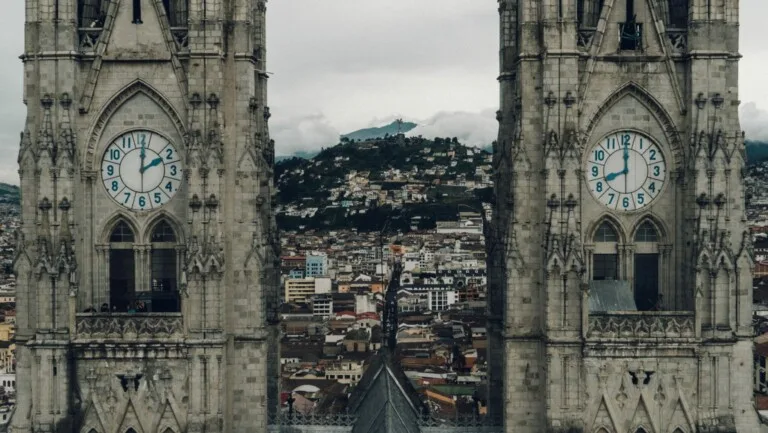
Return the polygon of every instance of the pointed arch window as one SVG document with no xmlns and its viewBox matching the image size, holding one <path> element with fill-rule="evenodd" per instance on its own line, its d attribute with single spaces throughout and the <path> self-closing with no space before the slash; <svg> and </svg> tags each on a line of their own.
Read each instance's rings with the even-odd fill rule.
<svg viewBox="0 0 768 433">
<path fill-rule="evenodd" d="M 119 221 L 113 229 L 110 235 L 109 242 L 109 281 L 110 307 L 112 311 L 127 311 L 133 303 L 135 296 L 135 264 L 134 245 L 135 239 L 133 230 L 128 225 L 125 221 Z"/>
<path fill-rule="evenodd" d="M 595 254 L 593 255 L 592 280 L 614 280 L 618 279 L 618 261 L 617 246 L 619 239 L 616 229 L 608 222 L 604 220 L 598 227 L 593 236 L 593 242 L 595 242 Z"/>
<path fill-rule="evenodd" d="M 161 220 L 152 230 L 150 238 L 151 242 L 149 296 L 145 297 L 144 307 L 147 311 L 158 312 L 180 312 L 177 281 L 178 270 L 177 249 L 177 237 L 175 232 L 167 221 Z"/>
<path fill-rule="evenodd" d="M 640 225 L 635 234 L 635 242 L 658 242 L 658 234 L 655 227 L 649 221 L 645 221 L 644 223 Z"/>
<path fill-rule="evenodd" d="M 163 5 L 171 27 L 188 27 L 188 0 L 163 0 Z"/>
<path fill-rule="evenodd" d="M 604 0 L 578 0 L 577 7 L 577 13 L 579 22 L 581 27 L 592 28 L 596 28 L 599 21 L 602 9 L 604 4 Z"/>
<path fill-rule="evenodd" d="M 593 240 L 595 242 L 618 242 L 618 236 L 616 230 L 607 222 L 603 222 L 598 228 L 595 233 Z"/>
<path fill-rule="evenodd" d="M 87 28 L 98 29 L 103 28 L 106 17 L 108 4 L 108 0 L 78 0 L 78 27 L 83 28 Z"/>
</svg>

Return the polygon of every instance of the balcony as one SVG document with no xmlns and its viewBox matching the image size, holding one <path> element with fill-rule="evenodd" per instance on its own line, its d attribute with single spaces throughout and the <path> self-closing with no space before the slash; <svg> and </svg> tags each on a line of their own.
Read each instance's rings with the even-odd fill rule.
<svg viewBox="0 0 768 433">
<path fill-rule="evenodd" d="M 623 339 L 638 340 L 661 339 L 691 339 L 696 338 L 694 312 L 669 311 L 614 311 L 610 312 L 598 312 L 590 313 L 588 318 L 587 339 Z"/>
<path fill-rule="evenodd" d="M 138 340 L 149 341 L 179 339 L 183 337 L 183 325 L 181 313 L 77 313 L 76 318 L 76 339 L 81 340 L 100 340 L 123 341 Z"/>
</svg>

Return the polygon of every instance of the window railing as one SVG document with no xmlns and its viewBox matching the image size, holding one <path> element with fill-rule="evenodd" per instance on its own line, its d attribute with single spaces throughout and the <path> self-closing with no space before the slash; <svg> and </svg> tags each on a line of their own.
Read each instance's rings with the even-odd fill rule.
<svg viewBox="0 0 768 433">
<path fill-rule="evenodd" d="M 693 312 L 681 311 L 655 311 L 651 312 L 631 311 L 615 311 L 611 312 L 590 313 L 588 318 L 587 337 L 592 338 L 652 339 L 659 338 L 695 338 L 696 334 L 695 327 L 695 317 Z"/>
<path fill-rule="evenodd" d="M 629 51 L 642 50 L 643 30 L 643 24 L 634 22 L 625 22 L 623 23 L 619 23 L 619 49 L 625 51 Z"/>
<path fill-rule="evenodd" d="M 149 339 L 183 337 L 183 323 L 181 313 L 77 313 L 76 318 L 76 333 L 78 338 L 122 339 L 126 338 L 137 339 Z"/>
</svg>

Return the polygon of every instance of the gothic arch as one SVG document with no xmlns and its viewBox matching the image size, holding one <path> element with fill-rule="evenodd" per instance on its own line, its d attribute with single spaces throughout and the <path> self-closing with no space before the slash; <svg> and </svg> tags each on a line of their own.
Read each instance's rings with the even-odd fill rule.
<svg viewBox="0 0 768 433">
<path fill-rule="evenodd" d="M 591 244 L 598 229 L 604 222 L 609 224 L 615 231 L 618 237 L 617 243 L 622 244 L 627 243 L 627 232 L 621 222 L 612 215 L 607 213 L 605 213 L 599 217 L 592 223 L 587 228 L 585 239 L 584 243 Z"/>
<path fill-rule="evenodd" d="M 163 221 L 167 222 L 173 230 L 176 236 L 176 244 L 183 244 L 185 238 L 182 224 L 171 214 L 164 209 L 156 211 L 156 212 L 149 221 L 145 224 L 145 228 L 140 239 L 142 243 L 151 243 L 151 235 L 156 226 Z"/>
<path fill-rule="evenodd" d="M 666 226 L 662 220 L 654 215 L 649 213 L 638 219 L 632 228 L 628 239 L 634 241 L 637 231 L 646 223 L 650 223 L 656 230 L 658 237 L 658 242 L 660 245 L 669 241 L 669 232 Z"/>
<path fill-rule="evenodd" d="M 121 221 L 126 223 L 133 232 L 134 234 L 135 242 L 138 242 L 140 233 L 138 222 L 129 214 L 121 211 L 116 211 L 113 215 L 109 217 L 103 226 L 101 233 L 98 238 L 98 244 L 108 244 L 113 230 Z"/>
<path fill-rule="evenodd" d="M 596 429 L 594 433 L 611 433 L 613 432 L 606 427 L 602 426 Z"/>
<path fill-rule="evenodd" d="M 86 148 L 84 166 L 86 170 L 93 170 L 96 156 L 95 153 L 103 132 L 104 128 L 110 119 L 119 108 L 131 98 L 137 94 L 141 93 L 145 95 L 155 102 L 169 117 L 180 136 L 184 136 L 186 130 L 184 122 L 173 106 L 163 95 L 148 84 L 139 79 L 125 87 L 114 95 L 104 106 L 100 111 L 91 129 L 88 134 L 89 139 Z"/>
<path fill-rule="evenodd" d="M 683 166 L 684 148 L 682 139 L 673 119 L 667 111 L 651 93 L 641 86 L 633 81 L 629 81 L 610 95 L 606 100 L 599 104 L 597 109 L 588 117 L 589 121 L 583 135 L 585 140 L 589 140 L 591 137 L 597 124 L 612 107 L 626 96 L 632 96 L 645 106 L 659 123 L 670 146 L 670 150 L 675 164 L 675 168 Z"/>
</svg>

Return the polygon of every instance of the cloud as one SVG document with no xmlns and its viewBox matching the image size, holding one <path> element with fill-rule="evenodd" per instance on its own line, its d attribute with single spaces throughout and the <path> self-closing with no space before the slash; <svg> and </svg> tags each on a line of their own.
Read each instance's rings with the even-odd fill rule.
<svg viewBox="0 0 768 433">
<path fill-rule="evenodd" d="M 750 102 L 743 105 L 740 110 L 740 120 L 741 126 L 745 133 L 747 139 L 752 140 L 768 141 L 768 111 L 758 108 L 756 102 Z"/>
<path fill-rule="evenodd" d="M 489 145 L 497 138 L 498 124 L 495 118 L 495 109 L 486 109 L 479 112 L 456 111 L 450 112 L 439 112 L 427 120 L 419 123 L 417 127 L 410 131 L 408 135 L 413 136 L 421 135 L 426 138 L 443 137 L 457 137 L 462 144 L 478 147 L 483 147 Z"/>
<path fill-rule="evenodd" d="M 322 147 L 328 147 L 339 143 L 340 132 L 331 125 L 328 119 L 322 113 L 314 113 L 278 119 L 270 123 L 270 134 L 275 143 L 277 155 L 288 155 L 299 151 L 318 150 Z"/>
</svg>

